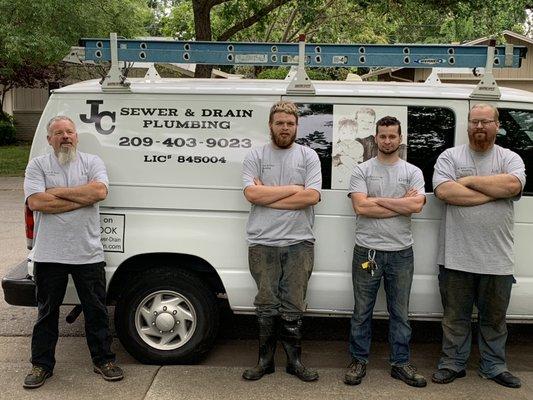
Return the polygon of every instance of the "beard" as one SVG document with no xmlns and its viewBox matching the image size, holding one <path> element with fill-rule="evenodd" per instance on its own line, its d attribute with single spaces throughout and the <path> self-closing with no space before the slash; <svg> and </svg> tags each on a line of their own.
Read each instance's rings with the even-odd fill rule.
<svg viewBox="0 0 533 400">
<path fill-rule="evenodd" d="M 57 156 L 60 165 L 65 165 L 75 160 L 77 156 L 76 149 L 75 147 L 71 146 L 61 146 Z"/>
<path fill-rule="evenodd" d="M 378 146 L 378 148 L 379 152 L 383 154 L 388 155 L 392 154 L 398 151 L 400 146 L 399 144 L 396 148 L 391 149 L 387 150 L 383 149 Z"/>
<path fill-rule="evenodd" d="M 285 137 L 280 134 L 275 134 L 271 129 L 270 131 L 271 135 L 271 139 L 278 148 L 284 149 L 288 148 L 295 142 L 296 138 L 296 132 L 292 134 L 287 137 Z"/>
<path fill-rule="evenodd" d="M 474 149 L 480 151 L 484 151 L 491 147 L 492 143 L 493 145 L 493 140 L 490 139 L 489 136 L 486 131 L 474 131 L 469 134 L 469 139 Z"/>
</svg>

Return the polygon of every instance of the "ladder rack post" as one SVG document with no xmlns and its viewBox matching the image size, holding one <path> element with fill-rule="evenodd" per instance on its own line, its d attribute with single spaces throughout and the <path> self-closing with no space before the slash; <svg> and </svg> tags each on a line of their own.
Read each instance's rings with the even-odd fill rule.
<svg viewBox="0 0 533 400">
<path fill-rule="evenodd" d="M 287 87 L 286 94 L 306 94 L 311 95 L 315 94 L 315 89 L 312 83 L 305 70 L 305 35 L 301 34 L 299 37 L 299 51 L 297 72 Z"/>
<path fill-rule="evenodd" d="M 111 65 L 109 70 L 107 74 L 102 83 L 102 91 L 121 92 L 130 92 L 130 82 L 127 81 L 125 76 L 122 75 L 122 71 L 119 66 L 118 56 L 117 33 L 110 33 L 110 40 Z"/>
<path fill-rule="evenodd" d="M 493 39 L 491 39 L 488 46 L 487 51 L 487 57 L 484 75 L 476 87 L 471 94 L 469 98 L 475 99 L 498 100 L 501 96 L 501 92 L 497 84 L 492 71 L 493 71 L 495 48 L 496 41 Z"/>
</svg>

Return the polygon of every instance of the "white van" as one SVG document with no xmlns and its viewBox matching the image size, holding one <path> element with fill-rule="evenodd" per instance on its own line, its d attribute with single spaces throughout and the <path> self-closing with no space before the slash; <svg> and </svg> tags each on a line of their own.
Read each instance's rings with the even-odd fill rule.
<svg viewBox="0 0 533 400">
<path fill-rule="evenodd" d="M 43 114 L 35 135 L 30 158 L 49 152 L 45 126 L 48 120 L 58 114 L 68 115 L 77 124 L 80 151 L 99 155 L 105 162 L 110 180 L 109 196 L 100 206 L 103 243 L 106 255 L 109 304 L 114 304 L 117 333 L 124 347 L 139 361 L 147 363 L 180 363 L 194 361 L 210 348 L 217 332 L 219 299 L 226 299 L 235 313 L 252 313 L 256 287 L 248 269 L 245 227 L 250 207 L 242 194 L 241 165 L 247 151 L 270 141 L 267 123 L 270 106 L 281 99 L 295 101 L 301 110 L 297 141 L 316 150 L 321 160 L 323 179 L 322 200 L 315 208 L 316 260 L 308 292 L 308 315 L 350 316 L 353 306 L 351 271 L 355 218 L 347 193 L 348 177 L 340 170 L 335 147 L 344 126 L 354 122 L 361 145 L 365 135 L 372 135 L 375 120 L 384 115 L 393 115 L 401 120 L 406 139 L 407 160 L 423 169 L 428 197 L 423 211 L 413 217 L 415 272 L 410 304 L 410 317 L 420 319 L 439 319 L 442 312 L 437 280 L 436 252 L 438 228 L 443 204 L 432 195 L 431 178 L 436 157 L 446 148 L 467 142 L 467 113 L 475 101 L 469 97 L 475 87 L 466 85 L 344 82 L 314 82 L 316 93 L 310 96 L 291 96 L 286 94 L 287 82 L 255 80 L 132 79 L 129 93 L 104 92 L 98 81 L 82 82 L 54 91 Z M 509 321 L 533 322 L 533 270 L 531 266 L 533 235 L 533 184 L 530 180 L 515 210 L 516 279 L 508 312 Z M 527 173 L 533 174 L 533 93 L 502 88 L 501 98 L 493 102 L 500 110 L 501 129 L 496 142 L 517 152 L 526 163 Z M 32 264 L 24 263 L 24 273 L 3 279 L 6 302 L 21 305 L 34 304 L 33 283 L 26 275 Z M 387 316 L 384 294 L 379 294 L 374 316 Z M 71 305 L 79 302 L 71 283 L 64 302 Z M 365 149 L 362 144 L 355 156 L 362 158 Z"/>
</svg>

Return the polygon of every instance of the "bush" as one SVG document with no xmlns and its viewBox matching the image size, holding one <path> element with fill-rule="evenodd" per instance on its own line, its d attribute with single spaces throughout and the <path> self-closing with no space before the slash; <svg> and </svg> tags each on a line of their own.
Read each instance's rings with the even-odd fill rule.
<svg viewBox="0 0 533 400">
<path fill-rule="evenodd" d="M 322 69 L 311 69 L 307 71 L 308 75 L 311 80 L 332 80 L 332 78 L 327 72 Z"/>
<path fill-rule="evenodd" d="M 0 145 L 5 145 L 12 144 L 16 142 L 16 130 L 13 124 L 12 116 L 7 120 L 0 120 Z"/>
<path fill-rule="evenodd" d="M 276 68 L 266 69 L 259 73 L 257 77 L 259 79 L 279 79 L 283 80 L 287 76 L 289 69 L 287 68 L 282 67 L 280 68 Z"/>
<path fill-rule="evenodd" d="M 349 72 L 353 71 L 347 68 L 337 67 L 330 67 L 328 68 L 307 68 L 306 71 L 308 75 L 311 80 L 345 80 Z M 289 71 L 289 69 L 285 67 L 275 68 L 267 69 L 263 70 L 257 77 L 259 79 L 285 79 Z"/>
</svg>

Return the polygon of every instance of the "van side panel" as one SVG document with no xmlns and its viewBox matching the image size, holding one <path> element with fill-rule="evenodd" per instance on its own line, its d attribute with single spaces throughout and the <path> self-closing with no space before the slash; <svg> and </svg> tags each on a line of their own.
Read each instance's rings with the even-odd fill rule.
<svg viewBox="0 0 533 400">
<path fill-rule="evenodd" d="M 32 148 L 31 158 L 49 151 L 44 128 L 48 119 L 57 114 L 69 115 L 77 125 L 81 151 L 97 154 L 105 161 L 110 179 L 110 196 L 101 204 L 102 238 L 106 250 L 108 283 L 117 269 L 127 260 L 137 255 L 157 252 L 194 255 L 211 265 L 220 277 L 232 308 L 236 311 L 251 312 L 256 289 L 248 269 L 245 227 L 250 207 L 242 195 L 241 180 L 242 160 L 250 148 L 269 143 L 268 120 L 269 107 L 281 96 L 220 94 L 177 95 L 170 93 L 146 93 L 116 94 L 61 92 L 52 95 L 39 125 Z M 315 313 L 350 315 L 353 307 L 351 264 L 354 239 L 355 219 L 346 188 L 323 189 L 321 202 L 315 207 L 316 258 L 308 292 L 308 310 Z M 438 290 L 436 256 L 438 230 L 443 204 L 429 192 L 423 212 L 413 217 L 415 271 L 410 304 L 411 314 L 422 317 L 438 317 L 442 311 Z M 528 256 L 533 238 L 533 201 L 530 196 L 524 196 L 516 206 L 516 269 L 517 283 L 513 289 L 509 316 L 532 316 L 529 304 L 533 295 L 533 277 Z M 467 143 L 466 126 L 469 101 L 417 98 L 369 97 L 286 97 L 298 103 L 349 107 L 371 106 L 398 109 L 410 106 L 440 106 L 452 109 L 456 122 L 454 144 Z M 377 315 L 386 315 L 385 295 L 381 289 L 375 309 Z M 75 290 L 69 289 L 65 302 L 76 302 Z M 521 103 L 521 108 L 533 107 L 527 103 Z M 502 101 L 498 107 L 510 105 Z"/>
</svg>

